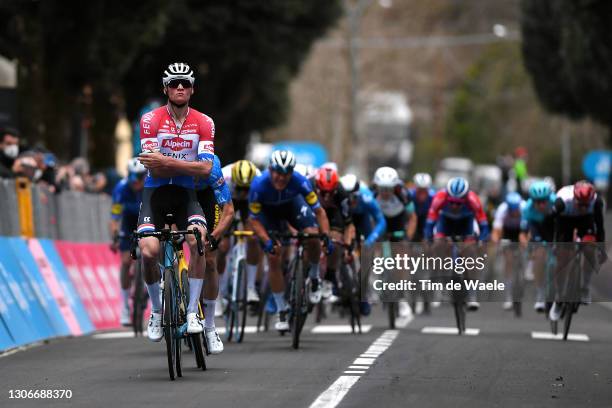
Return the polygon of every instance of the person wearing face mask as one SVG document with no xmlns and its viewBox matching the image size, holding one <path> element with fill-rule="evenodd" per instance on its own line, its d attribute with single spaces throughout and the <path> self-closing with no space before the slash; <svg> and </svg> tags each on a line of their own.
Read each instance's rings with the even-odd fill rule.
<svg viewBox="0 0 612 408">
<path fill-rule="evenodd" d="M 16 159 L 19 154 L 19 133 L 14 129 L 7 128 L 0 130 L 0 178 L 13 178 L 15 175 L 13 168 Z"/>
</svg>

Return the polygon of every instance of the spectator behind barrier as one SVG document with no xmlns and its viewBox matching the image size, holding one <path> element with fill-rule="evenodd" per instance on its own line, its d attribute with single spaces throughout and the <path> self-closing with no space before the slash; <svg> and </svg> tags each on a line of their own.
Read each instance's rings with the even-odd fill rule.
<svg viewBox="0 0 612 408">
<path fill-rule="evenodd" d="M 19 152 L 19 133 L 16 129 L 8 128 L 0 129 L 0 178 L 11 178 L 15 177 L 15 173 L 13 167 L 16 163 Z"/>
</svg>

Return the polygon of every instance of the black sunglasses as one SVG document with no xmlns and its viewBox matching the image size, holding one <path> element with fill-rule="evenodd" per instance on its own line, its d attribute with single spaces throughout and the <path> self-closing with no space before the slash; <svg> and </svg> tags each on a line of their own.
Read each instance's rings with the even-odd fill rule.
<svg viewBox="0 0 612 408">
<path fill-rule="evenodd" d="M 176 80 L 171 80 L 167 85 L 168 88 L 176 89 L 180 84 L 184 88 L 191 88 L 192 86 L 191 82 L 189 80 L 183 79 L 174 79 Z"/>
</svg>

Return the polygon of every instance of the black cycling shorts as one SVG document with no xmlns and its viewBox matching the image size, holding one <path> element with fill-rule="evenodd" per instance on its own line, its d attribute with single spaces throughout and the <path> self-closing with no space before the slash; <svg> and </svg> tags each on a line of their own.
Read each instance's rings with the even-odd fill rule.
<svg viewBox="0 0 612 408">
<path fill-rule="evenodd" d="M 324 208 L 329 222 L 330 229 L 342 232 L 345 228 L 345 223 L 340 209 L 335 207 L 328 208 Z"/>
<path fill-rule="evenodd" d="M 199 225 L 206 227 L 206 221 L 202 209 L 199 204 L 194 190 L 185 188 L 177 185 L 166 185 L 158 187 L 145 187 L 142 194 L 142 201 L 138 221 L 138 232 L 150 231 L 165 228 L 166 214 L 172 214 L 176 225 L 179 230 L 185 230 L 187 226 L 192 224 Z"/>
<path fill-rule="evenodd" d="M 204 188 L 206 189 L 197 190 L 196 195 L 197 195 L 197 199 L 203 211 L 206 221 L 207 225 L 211 228 L 211 232 L 217 227 L 219 223 L 222 210 L 221 206 L 217 203 L 213 189 L 209 188 Z"/>
<path fill-rule="evenodd" d="M 391 233 L 395 232 L 404 231 L 406 230 L 406 224 L 408 221 L 408 215 L 407 211 L 403 211 L 395 217 L 389 217 L 385 216 L 387 227 L 386 229 L 387 233 Z"/>
</svg>

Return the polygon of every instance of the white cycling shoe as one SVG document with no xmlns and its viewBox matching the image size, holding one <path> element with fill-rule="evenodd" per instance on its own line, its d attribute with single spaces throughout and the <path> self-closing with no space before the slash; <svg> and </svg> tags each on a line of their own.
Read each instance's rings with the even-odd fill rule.
<svg viewBox="0 0 612 408">
<path fill-rule="evenodd" d="M 480 307 L 480 303 L 476 301 L 468 301 L 467 303 L 467 307 L 468 311 L 477 311 Z"/>
<path fill-rule="evenodd" d="M 538 301 L 534 303 L 534 310 L 539 313 L 543 313 L 545 310 L 546 306 L 545 302 L 541 301 Z"/>
<path fill-rule="evenodd" d="M 149 321 L 147 328 L 147 333 L 149 340 L 155 342 L 160 342 L 163 336 L 163 331 L 161 325 L 162 315 L 159 313 L 152 312 Z"/>
<path fill-rule="evenodd" d="M 260 300 L 259 296 L 255 288 L 247 288 L 247 303 L 258 303 Z"/>
<path fill-rule="evenodd" d="M 278 331 L 289 331 L 290 329 L 288 321 L 288 311 L 283 311 L 276 314 L 277 318 L 277 320 L 275 323 L 275 329 Z"/>
<path fill-rule="evenodd" d="M 502 306 L 503 308 L 503 310 L 508 311 L 512 310 L 513 306 L 513 302 L 511 301 L 504 301 Z"/>
<path fill-rule="evenodd" d="M 130 311 L 128 306 L 124 306 L 121 310 L 120 319 L 120 324 L 123 326 L 129 326 L 131 322 L 130 315 Z"/>
<path fill-rule="evenodd" d="M 554 302 L 549 312 L 549 319 L 552 321 L 557 321 L 560 319 L 561 315 L 562 312 L 561 307 L 557 302 Z"/>
<path fill-rule="evenodd" d="M 206 328 L 204 331 L 204 336 L 206 341 L 208 352 L 211 354 L 219 354 L 223 352 L 224 346 L 215 328 Z"/>
<path fill-rule="evenodd" d="M 196 313 L 188 313 L 187 316 L 187 333 L 192 334 L 196 334 L 201 333 L 203 332 L 203 328 L 201 323 Z"/>
<path fill-rule="evenodd" d="M 311 282 L 311 289 L 309 295 L 309 297 L 310 303 L 314 304 L 318 304 L 321 300 L 322 296 L 321 281 L 320 279 L 312 279 Z"/>
<path fill-rule="evenodd" d="M 398 301 L 398 316 L 401 317 L 408 317 L 412 314 L 412 310 L 408 302 L 404 301 L 400 301 L 399 303 Z"/>
</svg>

